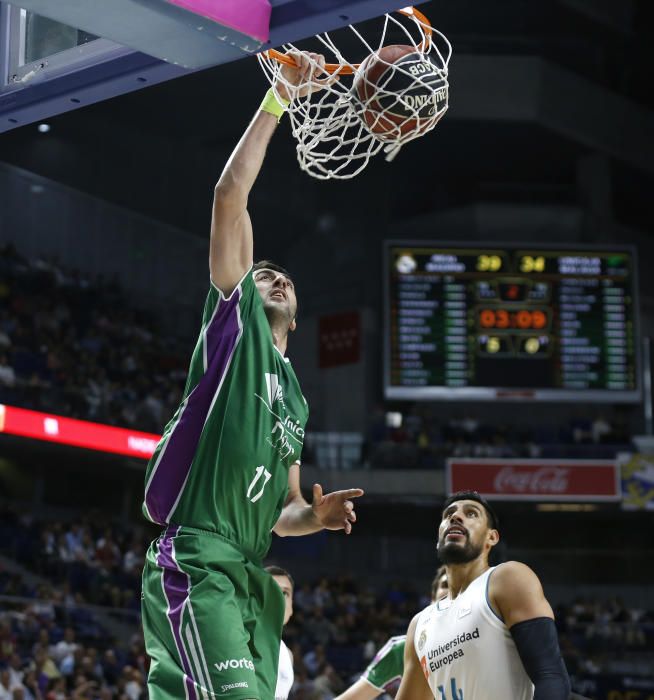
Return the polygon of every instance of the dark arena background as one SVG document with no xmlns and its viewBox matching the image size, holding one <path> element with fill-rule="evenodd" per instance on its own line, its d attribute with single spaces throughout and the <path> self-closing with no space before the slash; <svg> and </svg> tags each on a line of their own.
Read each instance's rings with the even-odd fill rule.
<svg viewBox="0 0 654 700">
<path fill-rule="evenodd" d="M 249 201 L 257 258 L 273 258 L 292 272 L 299 299 L 298 325 L 288 349 L 310 408 L 301 467 L 303 489 L 362 487 L 354 532 L 274 539 L 269 559 L 295 576 L 295 613 L 283 635 L 295 658 L 294 699 L 330 700 L 355 680 L 390 635 L 404 634 L 413 615 L 428 603 L 429 585 L 439 563 L 435 545 L 442 504 L 450 491 L 474 487 L 494 502 L 502 525 L 496 561 L 522 560 L 538 574 L 555 613 L 561 647 L 575 693 L 598 700 L 654 700 L 654 462 L 650 338 L 654 333 L 654 224 L 654 94 L 652 87 L 654 8 L 649 0 L 432 1 L 418 6 L 453 44 L 448 111 L 434 131 L 403 147 L 391 164 L 377 156 L 356 179 L 318 181 L 300 170 L 288 121 L 282 121 Z M 241 49 L 238 36 L 212 44 L 197 32 L 157 45 L 155 32 L 133 32 L 135 44 L 125 49 L 109 3 L 88 2 L 94 16 L 72 21 L 69 0 L 51 18 L 44 1 L 0 3 L 0 699 L 146 698 L 147 659 L 140 627 L 140 575 L 145 549 L 160 531 L 141 517 L 145 466 L 167 421 L 179 404 L 208 286 L 207 256 L 213 188 L 224 164 L 268 87 L 256 59 Z M 348 22 L 363 22 L 400 5 L 392 2 L 272 2 L 271 46 L 330 30 L 338 40 Z M 165 0 L 140 4 L 119 0 L 113 10 L 134 15 Z"/>
</svg>

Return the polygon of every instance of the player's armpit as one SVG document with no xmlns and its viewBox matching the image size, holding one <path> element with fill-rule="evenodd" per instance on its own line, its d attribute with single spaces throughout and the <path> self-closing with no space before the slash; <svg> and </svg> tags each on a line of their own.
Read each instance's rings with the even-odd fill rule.
<svg viewBox="0 0 654 700">
<path fill-rule="evenodd" d="M 500 565 L 491 573 L 489 584 L 489 597 L 491 605 L 504 621 L 505 625 L 509 628 L 518 623 L 540 617 L 554 618 L 552 609 L 545 597 L 540 581 L 534 572 L 527 566 L 519 562 L 511 561 Z"/>
<path fill-rule="evenodd" d="M 418 616 L 416 615 L 411 622 L 408 629 L 404 655 L 404 671 L 399 690 L 395 700 L 433 700 L 433 695 L 425 677 L 421 663 L 417 656 L 414 644 L 415 630 L 417 623 Z"/>
</svg>

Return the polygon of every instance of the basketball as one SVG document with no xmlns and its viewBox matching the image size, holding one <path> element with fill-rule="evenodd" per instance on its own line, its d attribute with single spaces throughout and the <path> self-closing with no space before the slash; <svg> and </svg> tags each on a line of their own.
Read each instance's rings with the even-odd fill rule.
<svg viewBox="0 0 654 700">
<path fill-rule="evenodd" d="M 354 98 L 359 104 L 359 116 L 367 127 L 381 140 L 394 141 L 407 136 L 418 136 L 433 127 L 448 106 L 448 85 L 445 73 L 425 54 L 416 47 L 408 45 L 389 45 L 368 56 L 360 66 L 353 87 Z"/>
</svg>

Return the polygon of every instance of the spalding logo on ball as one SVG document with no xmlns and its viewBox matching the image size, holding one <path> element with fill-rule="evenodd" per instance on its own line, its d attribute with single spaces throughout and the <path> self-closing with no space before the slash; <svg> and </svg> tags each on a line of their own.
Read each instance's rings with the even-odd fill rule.
<svg viewBox="0 0 654 700">
<path fill-rule="evenodd" d="M 418 136 L 434 126 L 448 108 L 448 84 L 445 72 L 415 46 L 403 45 L 389 45 L 370 55 L 360 66 L 353 87 L 353 98 L 360 103 L 359 116 L 379 140 L 396 140 L 402 138 Z"/>
</svg>

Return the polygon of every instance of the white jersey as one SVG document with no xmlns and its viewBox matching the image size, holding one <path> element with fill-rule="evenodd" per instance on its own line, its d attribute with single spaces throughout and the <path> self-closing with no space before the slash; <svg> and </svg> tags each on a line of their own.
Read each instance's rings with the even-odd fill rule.
<svg viewBox="0 0 654 700">
<path fill-rule="evenodd" d="M 277 681 L 275 693 L 275 700 L 287 700 L 289 694 L 294 682 L 293 657 L 290 651 L 282 640 L 280 646 Z"/>
<path fill-rule="evenodd" d="M 532 700 L 534 688 L 521 662 L 514 642 L 507 627 L 491 608 L 488 599 L 488 583 L 494 566 L 478 577 L 454 601 L 448 596 L 429 606 L 419 614 L 415 630 L 414 645 L 426 678 L 436 700 Z"/>
</svg>

